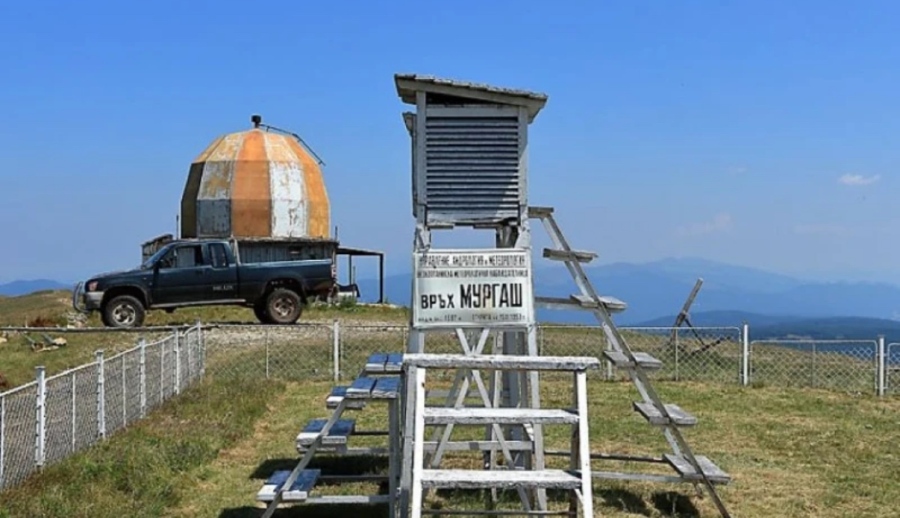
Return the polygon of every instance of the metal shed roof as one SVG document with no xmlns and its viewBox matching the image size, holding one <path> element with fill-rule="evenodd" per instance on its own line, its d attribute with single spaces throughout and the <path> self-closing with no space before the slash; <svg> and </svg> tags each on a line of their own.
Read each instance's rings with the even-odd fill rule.
<svg viewBox="0 0 900 518">
<path fill-rule="evenodd" d="M 416 104 L 416 92 L 421 91 L 431 94 L 463 100 L 527 107 L 529 115 L 529 122 L 533 121 L 537 114 L 545 105 L 548 98 L 546 94 L 537 92 L 493 86 L 489 85 L 426 75 L 397 73 L 394 77 L 398 95 L 405 104 Z"/>
</svg>

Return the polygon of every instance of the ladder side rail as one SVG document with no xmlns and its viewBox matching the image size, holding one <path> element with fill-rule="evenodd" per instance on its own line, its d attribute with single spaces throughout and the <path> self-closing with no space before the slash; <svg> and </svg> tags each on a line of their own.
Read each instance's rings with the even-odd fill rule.
<svg viewBox="0 0 900 518">
<path fill-rule="evenodd" d="M 581 266 L 578 261 L 565 261 L 569 266 L 570 271 L 574 270 L 577 276 L 576 283 L 586 291 L 585 295 L 597 302 L 594 313 L 601 318 L 607 333 L 634 365 L 633 371 L 635 376 L 644 384 L 644 389 L 663 417 L 672 422 L 671 417 L 655 391 L 650 385 L 646 376 L 630 349 L 613 322 Z M 677 427 L 669 425 L 666 430 L 671 430 L 671 434 L 683 452 L 683 456 L 693 467 L 702 479 L 720 512 L 725 517 L 729 516 L 715 489 L 696 459 Z M 571 248 L 551 215 L 546 215 L 545 220 L 553 230 L 556 235 L 554 241 L 558 243 L 564 251 L 571 252 Z"/>
</svg>

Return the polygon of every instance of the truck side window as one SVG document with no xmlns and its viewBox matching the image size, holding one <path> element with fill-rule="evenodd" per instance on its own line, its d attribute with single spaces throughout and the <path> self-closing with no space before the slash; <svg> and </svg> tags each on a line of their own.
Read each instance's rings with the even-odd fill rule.
<svg viewBox="0 0 900 518">
<path fill-rule="evenodd" d="M 171 268 L 188 268 L 200 266 L 204 264 L 202 252 L 202 247 L 199 245 L 188 245 L 184 246 L 179 246 L 173 249 L 168 255 L 167 259 L 169 260 L 167 266 Z"/>
<path fill-rule="evenodd" d="M 224 244 L 219 243 L 214 243 L 209 245 L 212 264 L 213 268 L 224 268 L 228 266 L 228 260 Z"/>
</svg>

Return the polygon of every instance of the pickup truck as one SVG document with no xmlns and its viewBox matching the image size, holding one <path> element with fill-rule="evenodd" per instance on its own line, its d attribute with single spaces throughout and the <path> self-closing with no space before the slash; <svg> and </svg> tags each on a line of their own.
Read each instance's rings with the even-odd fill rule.
<svg viewBox="0 0 900 518">
<path fill-rule="evenodd" d="M 252 308 L 258 320 L 265 324 L 293 324 L 298 320 L 305 305 L 316 298 L 331 296 L 337 286 L 335 258 L 269 261 L 246 264 L 241 262 L 238 242 L 232 239 L 184 239 L 169 242 L 145 260 L 139 267 L 130 270 L 99 275 L 78 283 L 73 291 L 73 307 L 84 314 L 99 311 L 104 326 L 120 328 L 141 327 L 147 311 L 159 309 L 171 312 L 178 308 L 213 305 L 236 305 Z"/>
</svg>

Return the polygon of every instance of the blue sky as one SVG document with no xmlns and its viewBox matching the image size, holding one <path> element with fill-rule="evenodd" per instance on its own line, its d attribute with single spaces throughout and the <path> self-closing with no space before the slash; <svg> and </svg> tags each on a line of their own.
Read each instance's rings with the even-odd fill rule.
<svg viewBox="0 0 900 518">
<path fill-rule="evenodd" d="M 94 273 L 137 265 L 142 240 L 173 230 L 190 161 L 219 134 L 247 129 L 251 113 L 261 113 L 266 122 L 299 132 L 323 159 L 334 220 L 344 244 L 386 250 L 389 270 L 406 269 L 412 240 L 409 146 L 393 81 L 395 72 L 415 72 L 546 92 L 550 98 L 530 132 L 530 197 L 535 204 L 555 205 L 560 222 L 576 247 L 598 251 L 604 261 L 645 261 L 670 256 L 692 256 L 823 278 L 870 278 L 900 281 L 900 217 L 891 208 L 898 188 L 900 41 L 895 34 L 900 5 L 894 2 L 762 1 L 593 2 L 473 1 L 441 2 L 267 2 L 254 9 L 248 2 L 52 2 L 35 0 L 0 6 L 0 244 L 0 281 L 44 276 L 69 281 Z M 360 276 L 370 276 L 369 264 L 360 265 Z"/>
</svg>

